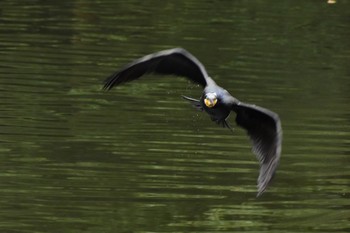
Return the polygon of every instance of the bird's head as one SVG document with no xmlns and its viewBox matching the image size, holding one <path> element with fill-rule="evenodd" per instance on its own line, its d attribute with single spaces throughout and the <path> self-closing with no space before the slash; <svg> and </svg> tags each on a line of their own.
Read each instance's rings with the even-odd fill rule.
<svg viewBox="0 0 350 233">
<path fill-rule="evenodd" d="M 218 100 L 217 101 L 217 97 L 216 93 L 212 92 L 208 93 L 205 96 L 204 101 L 205 105 L 209 108 L 211 108 L 215 106 Z"/>
</svg>

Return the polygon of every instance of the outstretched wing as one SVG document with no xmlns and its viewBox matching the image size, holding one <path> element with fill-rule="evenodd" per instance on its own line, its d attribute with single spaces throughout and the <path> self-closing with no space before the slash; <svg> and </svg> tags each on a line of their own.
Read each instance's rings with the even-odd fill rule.
<svg viewBox="0 0 350 233">
<path fill-rule="evenodd" d="M 236 123 L 240 126 L 247 130 L 253 145 L 253 151 L 256 155 L 260 163 L 260 171 L 258 181 L 258 192 L 257 196 L 261 195 L 265 190 L 269 184 L 279 163 L 281 151 L 282 135 L 282 130 L 280 120 L 277 114 L 269 110 L 253 105 L 242 103 L 241 102 L 233 105 L 232 110 L 236 112 Z"/>
<path fill-rule="evenodd" d="M 117 85 L 137 79 L 146 74 L 151 73 L 169 75 L 182 76 L 187 78 L 194 82 L 199 84 L 204 87 L 207 85 L 207 81 L 210 79 L 204 67 L 195 57 L 185 50 L 181 48 L 173 48 L 175 49 L 166 50 L 151 54 L 138 59 L 127 65 L 119 71 L 111 75 L 105 82 L 104 89 L 108 90 Z"/>
</svg>

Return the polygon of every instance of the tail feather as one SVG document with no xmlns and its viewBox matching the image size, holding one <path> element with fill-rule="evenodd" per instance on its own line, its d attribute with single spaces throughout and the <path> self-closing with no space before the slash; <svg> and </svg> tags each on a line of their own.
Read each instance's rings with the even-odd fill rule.
<svg viewBox="0 0 350 233">
<path fill-rule="evenodd" d="M 182 96 L 182 98 L 190 102 L 192 105 L 193 106 L 197 109 L 201 111 L 203 111 L 203 108 L 199 100 L 191 98 L 192 97 Z"/>
</svg>

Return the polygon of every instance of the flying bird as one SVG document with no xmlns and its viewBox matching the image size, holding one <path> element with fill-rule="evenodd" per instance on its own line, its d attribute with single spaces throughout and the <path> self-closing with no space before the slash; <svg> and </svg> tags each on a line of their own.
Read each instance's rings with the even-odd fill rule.
<svg viewBox="0 0 350 233">
<path fill-rule="evenodd" d="M 260 170 L 257 182 L 258 197 L 264 192 L 271 181 L 274 175 L 280 159 L 282 138 L 282 130 L 279 116 L 275 113 L 269 110 L 255 105 L 244 103 L 235 98 L 226 90 L 216 84 L 214 80 L 210 78 L 205 68 L 199 60 L 183 48 L 176 48 L 165 50 L 150 54 L 133 61 L 120 70 L 114 73 L 106 79 L 103 89 L 108 90 L 115 86 L 135 80 L 147 74 L 169 75 L 185 77 L 203 87 L 203 93 L 199 100 L 185 96 L 182 97 L 192 103 L 196 108 L 209 114 L 211 120 L 224 127 L 231 129 L 227 119 L 231 112 L 235 112 L 236 116 L 235 120 L 238 125 L 246 130 L 252 142 L 252 150 L 259 161 L 260 165 Z"/>
</svg>

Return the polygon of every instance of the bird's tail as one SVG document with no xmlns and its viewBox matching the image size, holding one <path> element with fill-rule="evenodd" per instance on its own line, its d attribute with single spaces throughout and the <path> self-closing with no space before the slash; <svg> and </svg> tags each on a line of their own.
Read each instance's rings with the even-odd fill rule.
<svg viewBox="0 0 350 233">
<path fill-rule="evenodd" d="M 184 96 L 182 94 L 182 98 L 188 101 L 197 109 L 201 111 L 203 111 L 203 107 L 201 105 L 200 101 L 196 99 L 194 99 L 190 97 Z"/>
</svg>

